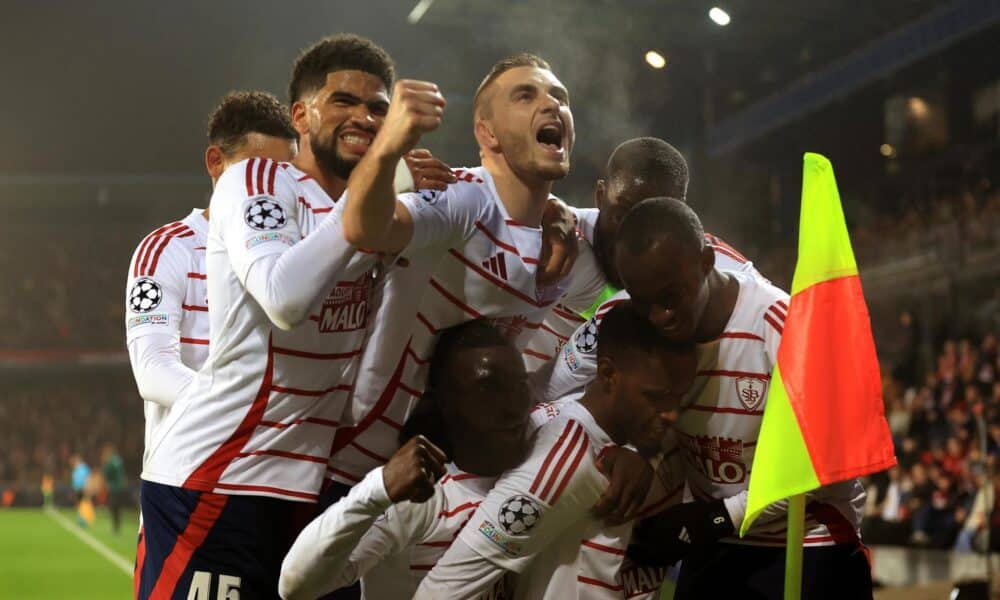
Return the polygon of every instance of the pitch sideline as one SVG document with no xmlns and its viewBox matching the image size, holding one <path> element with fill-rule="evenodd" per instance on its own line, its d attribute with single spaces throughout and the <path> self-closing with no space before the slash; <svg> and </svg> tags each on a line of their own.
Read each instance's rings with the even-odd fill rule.
<svg viewBox="0 0 1000 600">
<path fill-rule="evenodd" d="M 58 524 L 82 541 L 122 571 L 131 578 L 133 575 L 134 566 L 126 559 L 90 534 L 77 526 L 53 508 L 49 507 L 45 507 L 43 511 Z"/>
</svg>

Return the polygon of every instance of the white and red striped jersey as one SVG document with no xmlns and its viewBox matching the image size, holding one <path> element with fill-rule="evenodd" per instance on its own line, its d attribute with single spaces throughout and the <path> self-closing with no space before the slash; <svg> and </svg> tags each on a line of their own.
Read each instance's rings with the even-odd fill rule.
<svg viewBox="0 0 1000 600">
<path fill-rule="evenodd" d="M 205 361 L 208 354 L 208 323 L 205 253 L 208 224 L 203 209 L 194 209 L 184 219 L 164 225 L 147 235 L 137 247 L 130 262 L 126 285 L 125 314 L 126 340 L 132 365 L 140 391 L 158 383 L 145 381 L 161 377 L 177 377 L 178 370 L 188 381 Z M 148 446 L 154 431 L 166 416 L 169 403 L 144 400 L 145 426 L 144 445 Z M 159 360 L 172 360 L 187 368 L 170 371 L 163 368 Z"/>
<path fill-rule="evenodd" d="M 622 574 L 626 548 L 631 536 L 632 523 L 608 528 L 589 512 L 607 487 L 607 480 L 595 465 L 601 452 L 614 443 L 583 406 L 575 401 L 563 401 L 544 408 L 555 417 L 540 428 L 532 452 L 522 465 L 502 475 L 458 537 L 421 584 L 415 598 L 440 598 L 449 593 L 457 597 L 467 597 L 488 587 L 508 572 L 514 573 L 514 598 L 534 599 L 611 598 L 618 600 L 625 597 Z M 664 504 L 664 489 L 655 484 L 644 513 Z M 633 581 L 632 591 L 640 589 Z"/>
<path fill-rule="evenodd" d="M 476 318 L 488 318 L 520 351 L 540 326 L 545 314 L 566 291 L 572 276 L 553 286 L 538 288 L 535 283 L 542 243 L 541 229 L 520 224 L 509 216 L 485 167 L 456 170 L 459 181 L 442 192 L 426 190 L 420 193 L 399 196 L 414 221 L 413 238 L 394 265 L 390 266 L 376 288 L 381 307 L 372 324 L 361 361 L 352 404 L 357 426 L 338 433 L 329 469 L 331 479 L 351 486 L 371 470 L 385 462 L 398 446 L 398 431 L 425 387 L 426 365 L 439 331 Z"/>
<path fill-rule="evenodd" d="M 760 278 L 746 273 L 730 273 L 740 284 L 739 297 L 723 334 L 717 339 L 698 347 L 698 371 L 694 386 L 686 397 L 676 427 L 686 482 L 694 499 L 701 500 L 741 497 L 743 507 L 768 388 L 787 312 L 788 294 Z M 857 541 L 864 502 L 864 490 L 856 479 L 821 488 L 807 496 L 811 503 L 806 516 L 805 545 L 827 545 Z M 623 290 L 604 303 L 593 319 L 579 329 L 564 349 L 555 365 L 545 395 L 565 395 L 586 386 L 596 373 L 597 330 L 602 317 L 614 305 L 627 299 L 629 294 Z M 783 545 L 785 522 L 779 505 L 756 521 L 745 539 L 729 538 L 726 542 Z"/>
<path fill-rule="evenodd" d="M 594 238 L 599 209 L 575 209 L 580 237 L 578 257 L 573 269 L 573 281 L 567 293 L 547 316 L 523 352 L 526 367 L 529 372 L 536 371 L 559 354 L 573 333 L 590 318 L 602 302 L 619 290 L 610 286 L 593 251 Z M 751 262 L 726 242 L 714 235 L 705 233 L 706 243 L 714 249 L 716 257 L 716 267 L 722 271 L 747 272 L 763 278 Z"/>
<path fill-rule="evenodd" d="M 463 472 L 451 462 L 446 467 L 448 473 L 435 485 L 433 497 L 422 503 L 405 502 L 393 504 L 385 491 L 382 468 L 374 469 L 344 497 L 309 524 L 300 534 L 284 560 L 279 588 L 284 598 L 315 598 L 361 580 L 363 598 L 370 600 L 392 600 L 412 597 L 422 579 L 444 553 L 497 480 Z M 482 600 L 499 600 L 507 597 L 505 579 L 499 579 L 494 587 L 478 597 Z"/>
<path fill-rule="evenodd" d="M 208 293 L 211 328 L 209 358 L 186 394 L 173 409 L 156 437 L 142 477 L 149 481 L 203 491 L 267 496 L 304 501 L 316 501 L 335 432 L 348 402 L 366 328 L 371 277 L 375 256 L 354 250 L 343 240 L 340 223 L 330 217 L 335 203 L 314 180 L 291 165 L 253 157 L 230 167 L 220 178 L 213 195 L 207 249 Z M 313 299 L 299 302 L 301 319 L 289 319 L 287 331 L 276 326 L 262 306 L 279 306 L 282 289 Z M 258 300 L 247 290 L 260 266 L 274 266 L 265 282 L 281 281 Z"/>
</svg>

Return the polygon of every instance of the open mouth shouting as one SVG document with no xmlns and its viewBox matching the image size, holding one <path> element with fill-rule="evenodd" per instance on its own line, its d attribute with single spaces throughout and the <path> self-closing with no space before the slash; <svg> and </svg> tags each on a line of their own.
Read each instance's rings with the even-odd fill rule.
<svg viewBox="0 0 1000 600">
<path fill-rule="evenodd" d="M 561 121 L 556 120 L 545 123 L 536 131 L 536 140 L 545 152 L 561 160 L 565 155 L 564 143 L 565 129 Z"/>
</svg>

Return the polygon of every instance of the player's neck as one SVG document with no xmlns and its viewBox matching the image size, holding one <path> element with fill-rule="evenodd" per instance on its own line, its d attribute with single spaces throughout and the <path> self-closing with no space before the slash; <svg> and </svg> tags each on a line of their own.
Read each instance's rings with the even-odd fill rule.
<svg viewBox="0 0 1000 600">
<path fill-rule="evenodd" d="M 458 468 L 464 472 L 487 477 L 497 477 L 511 466 L 505 462 L 497 460 L 492 452 L 484 452 L 481 444 L 477 444 L 475 440 L 457 439 L 452 441 L 452 460 Z"/>
<path fill-rule="evenodd" d="M 616 414 L 612 399 L 601 389 L 600 379 L 595 379 L 587 388 L 583 395 L 578 401 L 591 415 L 598 426 L 617 444 L 621 445 L 627 443 L 627 437 L 622 427 L 617 427 Z"/>
<path fill-rule="evenodd" d="M 552 181 L 527 182 L 516 175 L 503 160 L 487 160 L 482 161 L 484 166 L 492 177 L 499 197 L 510 217 L 519 223 L 531 227 L 541 227 L 542 218 L 552 187 Z"/>
<path fill-rule="evenodd" d="M 718 338 L 724 331 L 733 313 L 738 298 L 740 285 L 736 279 L 714 268 L 709 275 L 708 283 L 709 287 L 709 300 L 695 333 L 695 342 L 704 343 Z"/>
<path fill-rule="evenodd" d="M 316 181 L 332 200 L 337 201 L 346 189 L 347 181 L 325 171 L 320 167 L 305 138 L 302 137 L 300 151 L 292 161 L 292 165 Z"/>
</svg>

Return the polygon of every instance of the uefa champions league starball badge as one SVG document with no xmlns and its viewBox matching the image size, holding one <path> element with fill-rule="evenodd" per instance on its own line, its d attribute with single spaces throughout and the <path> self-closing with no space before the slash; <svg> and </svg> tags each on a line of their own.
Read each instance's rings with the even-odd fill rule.
<svg viewBox="0 0 1000 600">
<path fill-rule="evenodd" d="M 500 508 L 498 515 L 498 519 L 504 530 L 513 535 L 522 535 L 536 525 L 541 516 L 541 512 L 533 500 L 526 496 L 518 495 L 507 499 Z"/>
</svg>

